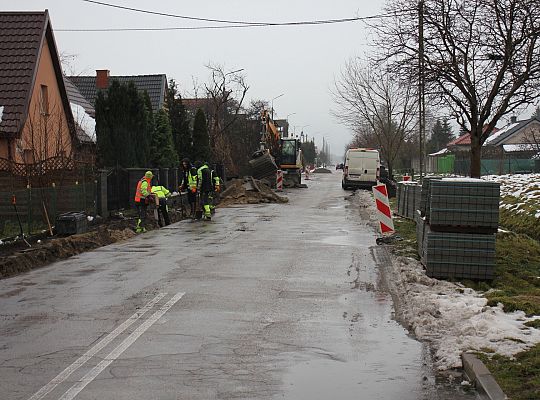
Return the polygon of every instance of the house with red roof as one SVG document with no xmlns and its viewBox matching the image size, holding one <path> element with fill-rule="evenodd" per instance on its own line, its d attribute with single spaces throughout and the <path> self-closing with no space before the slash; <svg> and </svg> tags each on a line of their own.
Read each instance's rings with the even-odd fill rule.
<svg viewBox="0 0 540 400">
<path fill-rule="evenodd" d="M 512 117 L 509 124 L 502 128 L 495 128 L 483 144 L 482 151 L 482 174 L 499 174 L 521 172 L 536 172 L 540 170 L 538 159 L 540 154 L 540 120 L 535 117 L 523 120 Z M 447 144 L 446 148 L 442 149 L 437 152 L 428 155 L 428 171 L 433 172 L 450 172 L 440 166 L 452 163 L 452 173 L 467 175 L 469 171 L 471 138 L 470 133 L 466 133 Z"/>
</svg>

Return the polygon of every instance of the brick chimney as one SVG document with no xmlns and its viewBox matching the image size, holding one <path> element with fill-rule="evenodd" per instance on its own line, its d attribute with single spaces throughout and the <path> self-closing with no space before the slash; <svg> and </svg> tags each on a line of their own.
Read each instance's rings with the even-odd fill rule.
<svg viewBox="0 0 540 400">
<path fill-rule="evenodd" d="M 108 70 L 96 70 L 96 88 L 99 89 L 108 89 L 109 85 L 109 75 L 110 71 Z"/>
</svg>

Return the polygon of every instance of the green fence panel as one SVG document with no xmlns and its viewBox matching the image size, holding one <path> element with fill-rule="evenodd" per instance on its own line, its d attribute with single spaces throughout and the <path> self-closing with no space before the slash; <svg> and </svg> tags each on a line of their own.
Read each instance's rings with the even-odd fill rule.
<svg viewBox="0 0 540 400">
<path fill-rule="evenodd" d="M 437 158 L 437 172 L 443 174 L 449 174 L 454 173 L 454 169 L 455 155 L 451 154 L 453 155 L 442 156 Z"/>
</svg>

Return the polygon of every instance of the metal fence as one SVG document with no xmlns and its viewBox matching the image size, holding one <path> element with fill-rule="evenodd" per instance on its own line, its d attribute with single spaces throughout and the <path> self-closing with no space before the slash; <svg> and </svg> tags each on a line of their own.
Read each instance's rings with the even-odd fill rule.
<svg viewBox="0 0 540 400">
<path fill-rule="evenodd" d="M 507 158 L 508 159 L 481 159 L 481 174 L 484 175 L 518 173 L 540 172 L 540 164 L 536 160 Z M 455 160 L 454 172 L 457 174 L 468 175 L 470 171 L 470 159 L 461 159 L 459 160 Z"/>
<path fill-rule="evenodd" d="M 48 228 L 49 224 L 54 225 L 56 217 L 60 214 L 71 211 L 81 211 L 92 215 L 96 215 L 97 191 L 97 185 L 95 181 L 87 182 L 81 181 L 74 185 L 64 186 L 53 186 L 42 188 L 29 188 L 11 191 L 0 191 L 0 238 L 12 237 L 19 234 L 22 227 L 23 234 L 30 235 Z"/>
</svg>

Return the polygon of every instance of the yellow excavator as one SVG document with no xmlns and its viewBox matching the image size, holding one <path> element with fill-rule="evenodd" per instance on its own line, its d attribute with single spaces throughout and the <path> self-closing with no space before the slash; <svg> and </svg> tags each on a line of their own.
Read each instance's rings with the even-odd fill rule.
<svg viewBox="0 0 540 400">
<path fill-rule="evenodd" d="M 301 142 L 295 138 L 283 138 L 278 128 L 265 109 L 261 114 L 261 127 L 262 125 L 260 148 L 253 156 L 250 162 L 253 177 L 257 179 L 267 179 L 274 185 L 277 169 L 283 170 L 283 179 L 285 187 L 293 187 L 301 185 L 301 181 L 303 162 L 301 146 Z"/>
</svg>

